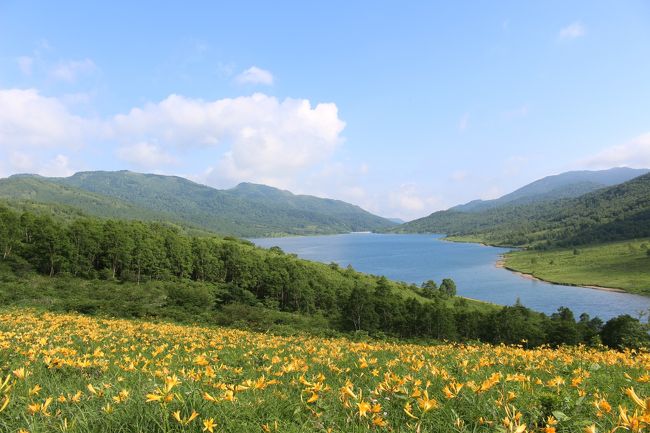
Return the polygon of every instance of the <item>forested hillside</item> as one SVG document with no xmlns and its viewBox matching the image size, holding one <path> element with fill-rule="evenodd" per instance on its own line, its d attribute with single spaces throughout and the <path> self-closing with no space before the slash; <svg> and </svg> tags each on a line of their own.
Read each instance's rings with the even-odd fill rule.
<svg viewBox="0 0 650 433">
<path fill-rule="evenodd" d="M 246 326 L 268 329 L 282 323 L 294 330 L 345 332 L 356 331 L 407 338 L 429 338 L 465 341 L 476 339 L 496 343 L 517 343 L 525 340 L 527 345 L 595 343 L 608 328 L 598 319 L 583 315 L 577 323 L 571 310 L 563 309 L 549 318 L 519 305 L 503 308 L 456 297 L 454 281 L 444 279 L 440 285 L 428 280 L 420 287 L 359 273 L 352 269 L 302 260 L 275 247 L 267 250 L 256 247 L 249 242 L 230 238 L 188 236 L 165 224 L 135 221 L 103 220 L 87 217 L 64 221 L 28 212 L 19 213 L 0 206 L 0 304 L 35 306 L 52 310 L 130 317 L 169 318 L 176 320 Z M 634 319 L 621 319 L 628 328 L 625 343 L 620 336 L 604 341 L 611 345 L 636 345 L 645 340 L 641 325 Z"/>
<path fill-rule="evenodd" d="M 341 201 L 298 195 L 262 185 L 242 184 L 230 190 L 219 190 L 195 183 L 180 177 L 121 172 L 90 172 L 78 173 L 68 178 L 46 178 L 28 175 L 15 176 L 0 180 L 0 198 L 16 201 L 72 206 L 84 213 L 96 216 L 155 221 L 170 221 L 221 234 L 251 237 L 266 236 L 344 233 L 354 231 L 369 231 L 393 227 L 395 223 L 367 212 L 356 206 Z"/>
<path fill-rule="evenodd" d="M 646 174 L 616 186 L 605 188 L 574 198 L 519 205 L 510 204 L 475 212 L 463 212 L 452 210 L 437 212 L 427 217 L 410 222 L 395 229 L 400 232 L 429 232 L 444 233 L 450 236 L 461 236 L 491 244 L 540 247 L 580 245 L 590 243 L 639 238 L 650 236 L 650 174 Z"/>
</svg>

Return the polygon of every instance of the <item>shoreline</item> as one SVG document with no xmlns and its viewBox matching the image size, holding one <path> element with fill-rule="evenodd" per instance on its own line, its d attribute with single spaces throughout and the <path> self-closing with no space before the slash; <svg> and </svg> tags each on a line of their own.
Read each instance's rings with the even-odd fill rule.
<svg viewBox="0 0 650 433">
<path fill-rule="evenodd" d="M 543 279 L 535 276 L 529 273 L 525 273 L 512 268 L 506 266 L 506 259 L 502 256 L 495 264 L 495 268 L 501 268 L 509 271 L 525 279 L 536 281 L 543 282 L 556 285 L 560 285 L 578 287 L 587 288 L 597 290 L 620 293 L 631 293 L 619 288 L 615 288 L 605 287 L 594 285 L 585 285 L 569 283 L 562 283 Z"/>
</svg>

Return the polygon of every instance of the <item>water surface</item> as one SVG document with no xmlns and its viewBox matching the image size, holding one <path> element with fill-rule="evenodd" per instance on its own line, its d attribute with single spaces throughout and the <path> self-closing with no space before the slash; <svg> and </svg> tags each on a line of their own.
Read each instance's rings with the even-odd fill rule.
<svg viewBox="0 0 650 433">
<path fill-rule="evenodd" d="M 513 305 L 519 297 L 523 304 L 532 309 L 550 314 L 562 305 L 571 308 L 577 317 L 583 312 L 606 319 L 622 314 L 637 316 L 638 312 L 650 310 L 650 297 L 578 287 L 558 285 L 526 279 L 505 269 L 496 268 L 495 264 L 499 257 L 510 249 L 466 243 L 454 243 L 441 240 L 441 235 L 412 235 L 354 233 L 339 235 L 252 239 L 256 244 L 263 247 L 278 246 L 288 253 L 296 253 L 300 258 L 328 263 L 335 262 L 344 267 L 350 264 L 357 270 L 419 285 L 424 281 L 432 279 L 439 283 L 444 278 L 451 278 L 456 282 L 459 295 L 505 305 Z"/>
</svg>

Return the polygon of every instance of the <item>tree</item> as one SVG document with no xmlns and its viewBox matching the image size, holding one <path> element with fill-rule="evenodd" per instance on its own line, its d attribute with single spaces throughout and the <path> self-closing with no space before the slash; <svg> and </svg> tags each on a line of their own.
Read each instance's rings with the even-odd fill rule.
<svg viewBox="0 0 650 433">
<path fill-rule="evenodd" d="M 374 308 L 371 292 L 360 283 L 356 283 L 343 307 L 342 311 L 344 322 L 355 331 L 364 330 L 370 331 L 375 329 L 377 318 Z"/>
<path fill-rule="evenodd" d="M 599 335 L 601 331 L 603 326 L 603 322 L 600 318 L 596 317 L 591 319 L 588 313 L 584 313 L 580 315 L 579 320 L 577 324 L 581 337 L 581 341 L 586 344 L 591 345 L 596 345 L 602 342 Z"/>
<path fill-rule="evenodd" d="M 69 240 L 61 226 L 48 217 L 38 217 L 34 222 L 34 229 L 32 237 L 31 249 L 35 260 L 38 264 L 40 269 L 51 277 L 61 270 L 67 263 L 70 247 Z"/>
<path fill-rule="evenodd" d="M 638 348 L 649 345 L 650 340 L 646 328 L 639 320 L 628 315 L 622 315 L 611 319 L 605 323 L 600 334 L 603 344 L 609 347 L 620 349 L 628 347 L 631 348 Z"/>
<path fill-rule="evenodd" d="M 447 278 L 442 280 L 442 282 L 440 286 L 440 292 L 447 297 L 452 297 L 456 295 L 456 286 L 455 282 L 451 279 Z"/>
<path fill-rule="evenodd" d="M 181 278 L 189 277 L 192 271 L 191 244 L 187 237 L 179 234 L 177 230 L 169 228 L 164 232 L 164 238 L 165 250 L 172 275 Z"/>
<path fill-rule="evenodd" d="M 421 286 L 422 290 L 422 296 L 431 299 L 435 298 L 439 293 L 437 285 L 434 280 L 428 280 L 424 282 L 423 282 Z"/>
<path fill-rule="evenodd" d="M 391 332 L 394 328 L 396 304 L 397 302 L 394 295 L 391 290 L 388 280 L 383 276 L 377 280 L 377 284 L 375 288 L 373 301 L 375 312 L 379 321 L 378 325 L 381 330 L 385 332 Z"/>
<path fill-rule="evenodd" d="M 133 240 L 127 231 L 124 223 L 110 220 L 104 223 L 102 231 L 103 233 L 101 248 L 104 255 L 105 263 L 111 271 L 113 280 L 120 275 L 121 271 L 128 266 L 132 257 L 132 253 L 134 245 Z"/>
<path fill-rule="evenodd" d="M 98 259 L 101 253 L 101 229 L 95 220 L 85 218 L 76 220 L 68 227 L 67 234 L 70 241 L 71 247 L 70 263 L 72 275 L 76 276 L 80 275 L 87 276 L 98 266 Z"/>
<path fill-rule="evenodd" d="M 0 206 L 0 254 L 2 254 L 3 260 L 7 258 L 20 240 L 21 236 L 20 225 L 20 219 L 16 213 L 9 209 L 3 206 Z"/>
<path fill-rule="evenodd" d="M 576 324 L 573 312 L 569 308 L 563 307 L 559 307 L 556 313 L 552 313 L 550 320 L 546 322 L 546 339 L 549 344 L 557 346 L 557 345 L 566 344 L 573 345 L 577 344 L 582 340 L 580 332 Z"/>
</svg>

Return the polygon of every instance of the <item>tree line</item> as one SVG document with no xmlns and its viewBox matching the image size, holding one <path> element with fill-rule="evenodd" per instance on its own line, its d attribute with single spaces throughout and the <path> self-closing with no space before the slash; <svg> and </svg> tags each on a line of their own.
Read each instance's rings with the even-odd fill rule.
<svg viewBox="0 0 650 433">
<path fill-rule="evenodd" d="M 27 277 L 35 272 L 67 284 L 58 294 L 67 298 L 66 308 L 88 313 L 101 313 L 103 308 L 111 314 L 130 316 L 158 316 L 185 311 L 188 317 L 209 319 L 211 314 L 228 311 L 233 322 L 255 320 L 250 313 L 275 316 L 273 312 L 297 313 L 306 317 L 322 317 L 320 324 L 339 331 L 399 337 L 459 341 L 479 340 L 492 343 L 523 344 L 531 347 L 543 344 L 606 344 L 613 347 L 638 347 L 648 343 L 647 326 L 631 316 L 621 316 L 606 323 L 583 314 L 577 320 L 569 309 L 562 308 L 550 316 L 534 312 L 519 304 L 506 307 L 480 307 L 456 296 L 456 288 L 452 279 L 444 279 L 439 286 L 433 281 L 427 281 L 419 287 L 357 272 L 351 268 L 305 261 L 276 247 L 266 250 L 240 239 L 214 236 L 189 236 L 173 225 L 84 217 L 65 222 L 28 211 L 20 213 L 0 205 L 0 235 L 1 271 Z M 82 281 L 116 282 L 142 298 L 129 298 L 128 308 L 124 307 L 124 290 L 79 289 L 73 298 L 68 293 L 82 286 L 74 281 Z M 18 302 L 21 293 L 12 293 L 4 301 Z"/>
</svg>

